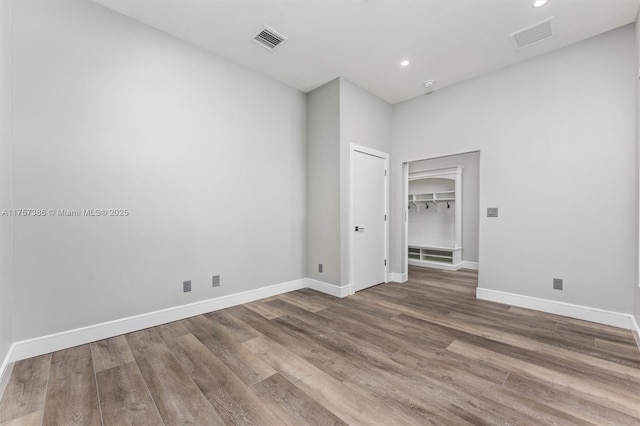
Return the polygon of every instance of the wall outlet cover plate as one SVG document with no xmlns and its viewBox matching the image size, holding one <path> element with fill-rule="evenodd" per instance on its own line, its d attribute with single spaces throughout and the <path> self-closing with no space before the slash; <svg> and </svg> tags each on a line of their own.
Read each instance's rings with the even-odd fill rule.
<svg viewBox="0 0 640 426">
<path fill-rule="evenodd" d="M 553 281 L 553 288 L 556 290 L 563 290 L 563 280 L 558 278 L 554 278 Z"/>
</svg>

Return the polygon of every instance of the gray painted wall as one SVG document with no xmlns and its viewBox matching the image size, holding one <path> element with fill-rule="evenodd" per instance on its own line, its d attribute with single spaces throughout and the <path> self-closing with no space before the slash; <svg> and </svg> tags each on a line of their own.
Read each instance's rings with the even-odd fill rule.
<svg viewBox="0 0 640 426">
<path fill-rule="evenodd" d="M 340 201 L 339 197 L 340 183 L 340 80 L 336 79 L 307 94 L 307 277 L 335 285 L 340 285 L 341 258 L 340 253 Z M 323 264 L 323 273 L 318 273 L 318 264 Z"/>
<path fill-rule="evenodd" d="M 472 152 L 461 154 L 411 162 L 409 164 L 409 171 L 426 170 L 457 166 L 463 166 L 462 181 L 462 247 L 463 245 L 462 257 L 463 261 L 474 262 L 478 262 L 479 240 L 479 164 L 480 152 Z"/>
<path fill-rule="evenodd" d="M 633 313 L 633 295 L 637 261 L 635 243 L 635 185 L 628 185 L 635 180 L 635 113 L 636 57 L 633 25 L 628 25 L 556 51 L 469 81 L 394 106 L 392 146 L 392 270 L 400 271 L 403 267 L 401 166 L 402 162 L 480 150 L 480 212 L 489 207 L 500 207 L 500 218 L 480 217 L 480 287 L 624 313 Z M 564 292 L 552 290 L 552 277 L 564 278 Z"/>
<path fill-rule="evenodd" d="M 306 229 L 306 99 L 305 94 L 89 2 L 22 1 L 14 3 L 14 206 L 61 209 L 110 208 L 131 209 L 128 217 L 52 217 L 16 220 L 14 237 L 15 299 L 15 340 L 20 340 L 284 282 L 305 277 Z M 221 274 L 221 287 L 213 289 L 210 282 L 212 274 Z M 193 292 L 182 293 L 182 280 L 192 279 Z"/>
<path fill-rule="evenodd" d="M 0 210 L 12 208 L 11 197 L 11 33 L 10 0 L 0 0 Z M 12 327 L 13 307 L 12 302 L 13 298 L 12 249 L 12 217 L 0 216 L 0 366 L 5 358 L 13 342 Z"/>
<path fill-rule="evenodd" d="M 340 136 L 342 144 L 347 148 L 343 153 L 348 153 L 349 143 L 354 143 L 372 148 L 380 151 L 389 153 L 391 148 L 391 135 L 392 105 L 343 78 L 340 78 Z"/>
</svg>

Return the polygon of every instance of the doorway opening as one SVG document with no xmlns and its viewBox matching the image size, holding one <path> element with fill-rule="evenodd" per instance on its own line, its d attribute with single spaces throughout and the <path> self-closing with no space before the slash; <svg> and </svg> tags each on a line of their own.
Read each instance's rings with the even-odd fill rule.
<svg viewBox="0 0 640 426">
<path fill-rule="evenodd" d="M 404 179 L 403 198 L 405 214 L 403 247 L 405 271 L 409 274 L 421 270 L 415 268 L 429 268 L 450 271 L 462 269 L 479 270 L 479 177 L 480 151 L 474 151 L 434 158 L 412 161 L 403 163 L 403 173 Z"/>
</svg>

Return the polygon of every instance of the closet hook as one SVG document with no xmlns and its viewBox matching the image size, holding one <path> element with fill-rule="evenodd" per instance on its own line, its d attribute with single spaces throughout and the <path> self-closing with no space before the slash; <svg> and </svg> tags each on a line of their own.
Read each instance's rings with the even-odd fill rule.
<svg viewBox="0 0 640 426">
<path fill-rule="evenodd" d="M 447 208 L 450 208 L 449 202 L 447 200 Z"/>
<path fill-rule="evenodd" d="M 429 206 L 427 202 L 426 201 L 425 205 L 428 210 Z"/>
</svg>

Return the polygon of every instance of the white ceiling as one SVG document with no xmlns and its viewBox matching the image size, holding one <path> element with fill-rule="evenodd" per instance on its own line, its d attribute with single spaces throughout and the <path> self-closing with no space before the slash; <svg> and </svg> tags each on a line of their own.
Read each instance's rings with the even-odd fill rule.
<svg viewBox="0 0 640 426">
<path fill-rule="evenodd" d="M 435 80 L 435 90 L 567 45 L 634 21 L 640 0 L 550 0 L 544 7 L 532 8 L 532 0 L 91 0 L 97 3 L 306 92 L 340 76 L 393 104 L 426 93 L 423 82 L 428 79 Z M 553 16 L 554 37 L 518 51 L 514 50 L 508 34 Z M 250 38 L 264 23 L 290 39 L 273 53 L 251 42 Z M 406 58 L 412 63 L 406 68 L 399 66 L 400 61 Z"/>
</svg>

